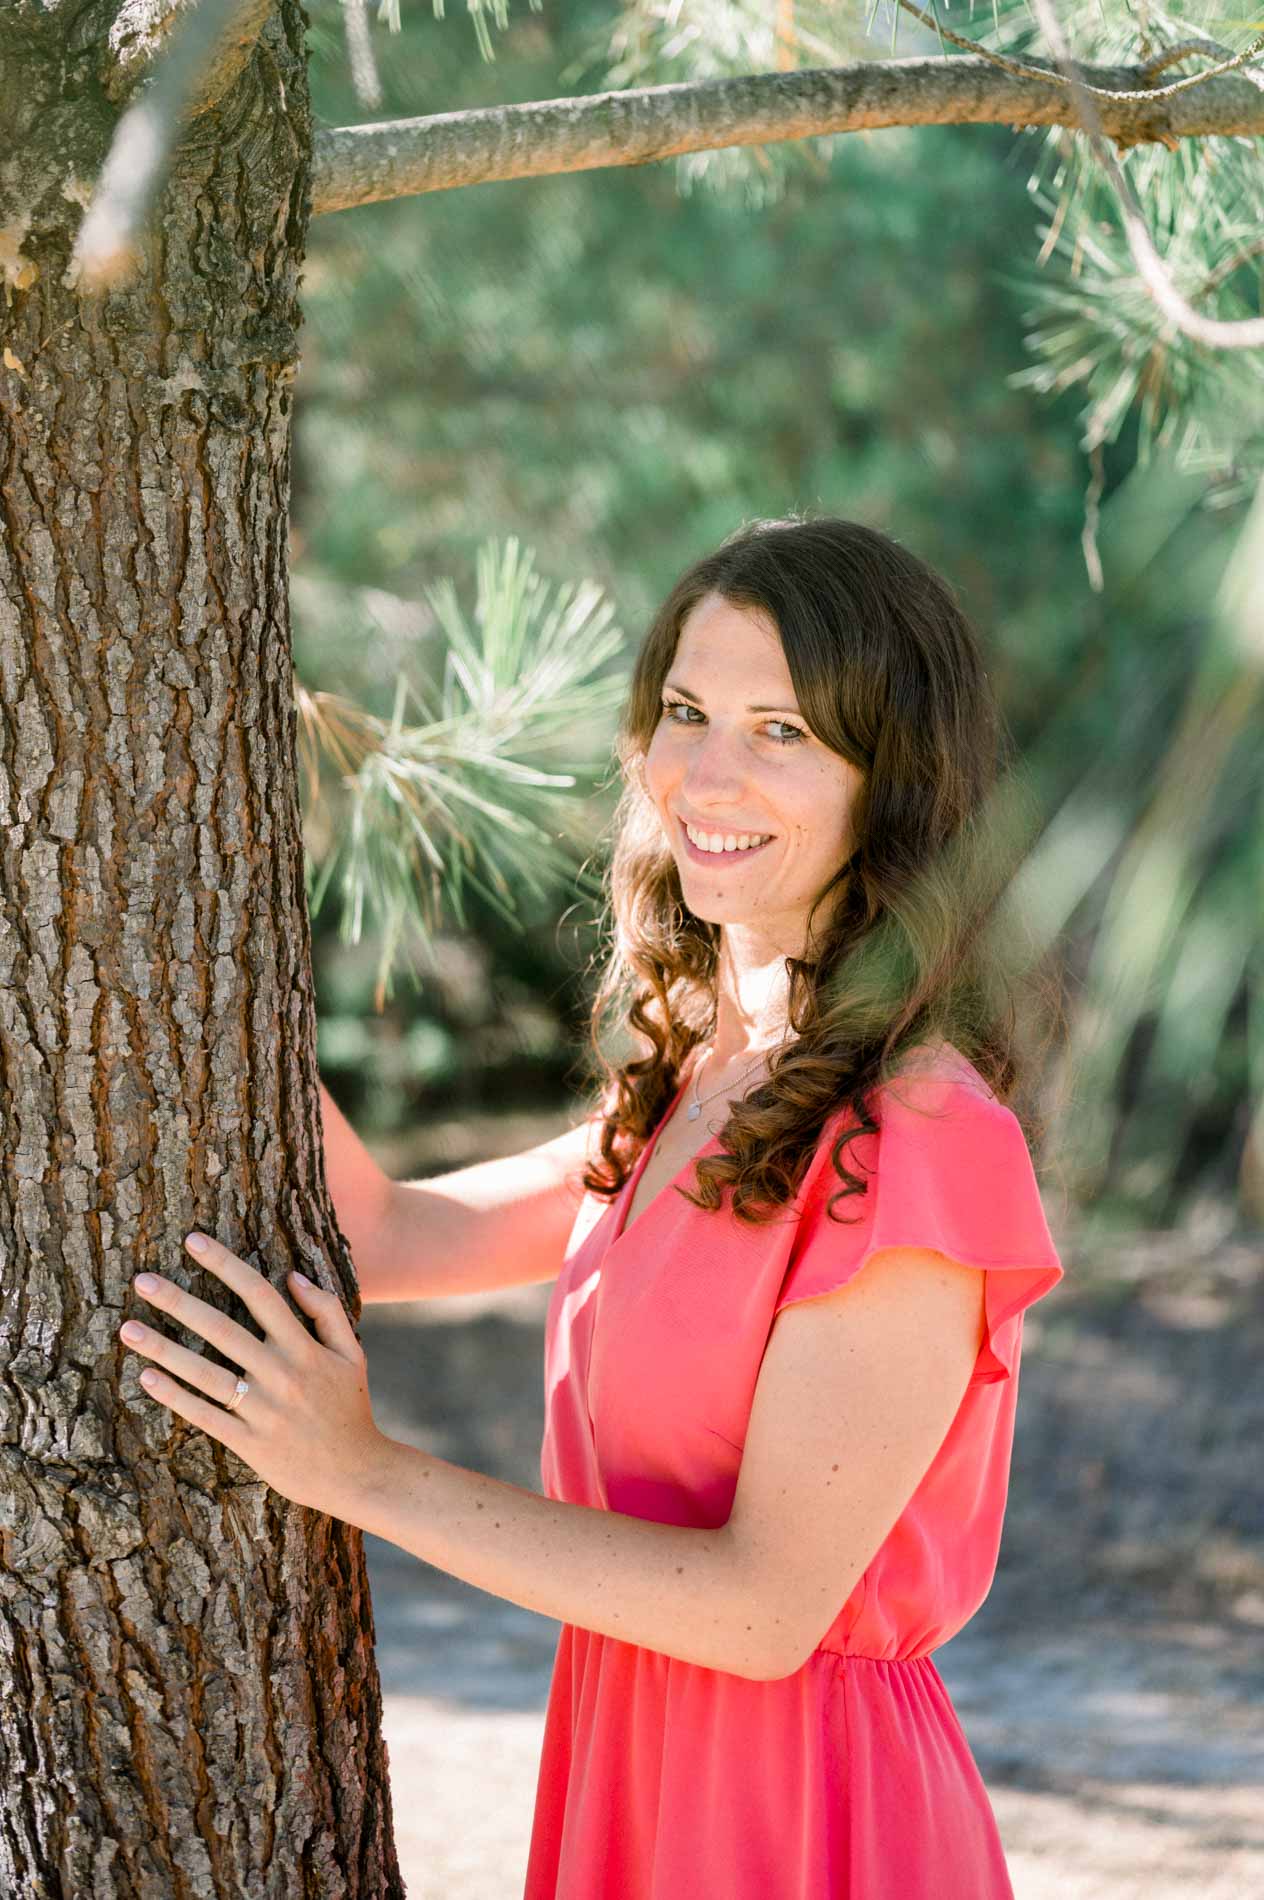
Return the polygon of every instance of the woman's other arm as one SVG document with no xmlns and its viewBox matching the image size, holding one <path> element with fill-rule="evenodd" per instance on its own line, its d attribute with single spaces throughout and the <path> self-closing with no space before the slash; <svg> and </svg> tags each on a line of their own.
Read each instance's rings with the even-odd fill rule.
<svg viewBox="0 0 1264 1900">
<path fill-rule="evenodd" d="M 582 1122 L 561 1135 L 524 1151 L 415 1182 L 394 1182 L 369 1153 L 321 1083 L 326 1175 L 338 1222 L 349 1243 L 364 1305 L 445 1297 L 551 1280 L 557 1276 L 582 1194 L 579 1178 L 597 1122 Z"/>
</svg>

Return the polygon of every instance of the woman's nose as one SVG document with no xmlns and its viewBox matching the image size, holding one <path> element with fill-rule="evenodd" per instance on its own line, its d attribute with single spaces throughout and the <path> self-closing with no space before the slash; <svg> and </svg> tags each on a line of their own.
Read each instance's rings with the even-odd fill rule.
<svg viewBox="0 0 1264 1900">
<path fill-rule="evenodd" d="M 733 747 L 720 738 L 708 734 L 701 744 L 692 749 L 682 787 L 688 797 L 699 805 L 707 799 L 731 801 L 744 787 L 745 773 Z"/>
<path fill-rule="evenodd" d="M 698 814 L 699 819 L 705 819 L 708 811 L 730 811 L 744 802 L 745 794 L 745 782 L 730 771 L 691 771 L 680 788 L 685 804 Z"/>
</svg>

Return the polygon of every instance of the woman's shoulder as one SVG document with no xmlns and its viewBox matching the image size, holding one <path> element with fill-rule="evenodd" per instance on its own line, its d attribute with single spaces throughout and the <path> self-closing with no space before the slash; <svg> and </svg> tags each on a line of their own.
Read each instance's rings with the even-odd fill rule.
<svg viewBox="0 0 1264 1900">
<path fill-rule="evenodd" d="M 942 1039 L 905 1051 L 896 1072 L 879 1083 L 868 1095 L 869 1126 L 859 1125 L 853 1103 L 842 1104 L 825 1118 L 803 1184 L 805 1201 L 827 1180 L 836 1185 L 831 1157 L 840 1138 L 853 1131 L 842 1153 L 848 1167 L 868 1171 L 884 1148 L 888 1156 L 932 1150 L 957 1150 L 963 1144 L 984 1143 L 991 1151 L 1017 1152 L 1026 1145 L 1019 1120 L 969 1059 L 954 1045 Z"/>
<path fill-rule="evenodd" d="M 901 1058 L 898 1071 L 881 1086 L 884 1091 L 897 1094 L 905 1084 L 914 1092 L 920 1089 L 929 1094 L 937 1088 L 947 1091 L 955 1087 L 965 1087 L 986 1100 L 1000 1101 L 975 1065 L 952 1043 L 943 1037 L 912 1046 Z"/>
<path fill-rule="evenodd" d="M 904 1111 L 931 1116 L 953 1112 L 991 1111 L 1007 1118 L 1012 1114 L 973 1063 L 953 1044 L 942 1038 L 914 1046 L 902 1053 L 897 1069 L 873 1088 L 870 1098 L 872 1117 L 881 1125 L 889 1113 Z M 844 1103 L 827 1118 L 822 1130 L 822 1138 L 835 1135 L 843 1124 L 855 1121 L 853 1106 Z"/>
<path fill-rule="evenodd" d="M 842 1200 L 842 1215 L 860 1216 L 854 1243 L 930 1245 L 974 1264 L 1032 1264 L 1044 1271 L 1057 1259 L 1044 1217 L 1032 1157 L 1021 1121 L 954 1044 L 942 1043 L 921 1048 L 872 1094 L 869 1123 L 845 1139 L 856 1118 L 845 1108 L 829 1120 L 806 1179 L 802 1208 L 816 1227 L 841 1184 L 833 1159 L 837 1137 L 844 1136 L 839 1158 L 848 1172 L 859 1176 L 864 1186 Z"/>
</svg>

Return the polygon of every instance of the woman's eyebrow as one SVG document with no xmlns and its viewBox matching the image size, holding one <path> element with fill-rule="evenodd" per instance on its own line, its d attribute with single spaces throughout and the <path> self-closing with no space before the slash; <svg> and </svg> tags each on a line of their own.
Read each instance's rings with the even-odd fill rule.
<svg viewBox="0 0 1264 1900">
<path fill-rule="evenodd" d="M 685 687 L 668 679 L 664 684 L 664 689 L 677 692 L 700 709 L 703 701 Z M 800 717 L 798 706 L 783 706 L 751 704 L 745 709 L 750 712 L 791 712 Z"/>
</svg>

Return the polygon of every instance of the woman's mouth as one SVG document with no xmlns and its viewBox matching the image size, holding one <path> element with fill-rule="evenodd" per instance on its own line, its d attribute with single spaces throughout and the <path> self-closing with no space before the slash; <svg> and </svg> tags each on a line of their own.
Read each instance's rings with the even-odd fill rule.
<svg viewBox="0 0 1264 1900">
<path fill-rule="evenodd" d="M 773 834 L 738 832 L 705 831 L 679 821 L 686 854 L 691 861 L 708 866 L 735 865 L 743 863 L 759 854 L 772 839 Z"/>
</svg>

